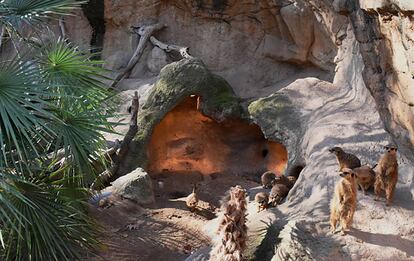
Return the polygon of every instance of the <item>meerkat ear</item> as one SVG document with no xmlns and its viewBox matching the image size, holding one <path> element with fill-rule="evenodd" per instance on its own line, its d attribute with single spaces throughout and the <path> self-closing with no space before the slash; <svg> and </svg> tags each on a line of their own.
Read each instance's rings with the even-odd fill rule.
<svg viewBox="0 0 414 261">
<path fill-rule="evenodd" d="M 354 177 L 356 176 L 355 173 L 351 173 L 351 177 L 355 178 Z"/>
</svg>

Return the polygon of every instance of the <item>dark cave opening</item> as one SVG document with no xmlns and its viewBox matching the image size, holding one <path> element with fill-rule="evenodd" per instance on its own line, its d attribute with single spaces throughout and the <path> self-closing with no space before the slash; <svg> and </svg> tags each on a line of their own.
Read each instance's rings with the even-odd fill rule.
<svg viewBox="0 0 414 261">
<path fill-rule="evenodd" d="M 239 119 L 229 119 L 220 123 L 204 115 L 198 110 L 201 97 L 195 96 L 188 97 L 167 114 L 155 127 L 147 149 L 149 163 L 147 167 L 150 173 L 173 172 L 197 172 L 203 175 L 209 175 L 215 173 L 224 173 L 242 175 L 260 175 L 265 171 L 270 170 L 280 174 L 285 170 L 287 159 L 287 151 L 283 145 L 266 139 L 258 126 Z"/>
<path fill-rule="evenodd" d="M 87 18 L 92 28 L 92 36 L 90 41 L 91 51 L 94 55 L 93 56 L 94 59 L 100 59 L 103 48 L 104 41 L 105 27 L 105 22 L 104 15 L 105 9 L 103 0 L 89 0 L 86 4 L 82 5 L 82 9 L 84 14 Z"/>
<path fill-rule="evenodd" d="M 259 185 L 261 175 L 266 171 L 272 171 L 280 175 L 284 172 L 287 164 L 287 150 L 282 144 L 266 139 L 258 126 L 241 119 L 228 119 L 222 122 L 218 122 L 200 112 L 200 104 L 202 100 L 200 96 L 190 95 L 165 115 L 163 119 L 155 126 L 147 147 L 148 164 L 146 168 L 153 180 L 155 195 L 164 203 L 163 199 L 170 199 L 189 194 L 192 188 L 192 184 L 198 184 L 198 192 L 201 198 L 217 206 L 219 205 L 219 201 L 230 186 L 240 185 L 246 188 L 252 188 Z"/>
</svg>

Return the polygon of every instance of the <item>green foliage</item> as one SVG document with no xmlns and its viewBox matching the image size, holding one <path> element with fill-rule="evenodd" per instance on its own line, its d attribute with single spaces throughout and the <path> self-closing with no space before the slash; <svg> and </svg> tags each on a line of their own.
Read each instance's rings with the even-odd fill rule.
<svg viewBox="0 0 414 261">
<path fill-rule="evenodd" d="M 75 199 L 67 196 L 68 192 L 86 195 L 83 189 L 72 187 L 72 188 L 55 183 L 52 185 L 50 180 L 46 177 L 27 178 L 23 177 L 17 178 L 8 174 L 8 179 L 0 179 L 0 206 L 5 206 L 1 212 L 0 217 L 4 226 L 2 232 L 3 244 L 6 248 L 2 256 L 7 260 L 67 260 L 80 259 L 79 252 L 79 246 L 93 249 L 97 245 L 95 225 L 85 213 L 82 207 L 82 198 Z"/>
<path fill-rule="evenodd" d="M 68 0 L 4 0 L 0 2 L 0 23 L 4 24 L 9 26 L 16 27 L 26 24 L 33 25 L 37 23 L 42 23 L 45 18 L 53 17 L 53 15 L 62 15 L 66 14 L 72 10 L 72 9 L 77 7 L 86 1 Z"/>
<path fill-rule="evenodd" d="M 80 260 L 80 249 L 94 250 L 97 245 L 96 226 L 86 214 L 85 201 L 89 195 L 87 187 L 96 178 L 97 166 L 105 165 L 106 160 L 101 153 L 107 145 L 102 133 L 112 131 L 113 124 L 108 121 L 114 107 L 110 101 L 113 94 L 105 85 L 105 70 L 100 67 L 100 62 L 92 61 L 89 52 L 82 51 L 63 40 L 48 39 L 41 46 L 24 37 L 21 28 L 31 26 L 34 33 L 42 34 L 38 30 L 47 26 L 44 20 L 66 13 L 83 1 L 69 0 L 6 0 L 0 2 L 0 23 L 7 31 L 11 38 L 18 39 L 23 44 L 15 45 L 17 55 L 15 59 L 0 62 L 0 260 Z"/>
</svg>

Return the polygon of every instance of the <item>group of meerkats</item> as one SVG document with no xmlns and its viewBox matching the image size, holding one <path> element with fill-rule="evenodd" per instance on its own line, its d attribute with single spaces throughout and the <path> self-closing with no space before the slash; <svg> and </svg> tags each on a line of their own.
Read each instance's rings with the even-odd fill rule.
<svg viewBox="0 0 414 261">
<path fill-rule="evenodd" d="M 336 185 L 334 195 L 331 201 L 330 208 L 330 217 L 331 231 L 334 233 L 339 222 L 342 235 L 350 229 L 356 208 L 357 196 L 357 189 L 362 190 L 364 194 L 372 187 L 374 186 L 375 200 L 379 200 L 385 190 L 386 205 L 389 206 L 392 201 L 398 177 L 397 148 L 393 146 L 385 146 L 385 152 L 381 157 L 376 165 L 372 167 L 368 165 L 362 166 L 358 157 L 352 154 L 345 152 L 341 147 L 334 147 L 328 150 L 336 155 L 339 166 L 339 171 L 342 178 Z M 255 200 L 258 207 L 257 213 L 271 206 L 275 206 L 279 204 L 296 182 L 297 176 L 292 175 L 284 176 L 277 176 L 272 172 L 265 172 L 261 178 L 263 188 L 271 188 L 270 195 L 265 192 L 256 193 Z"/>
<path fill-rule="evenodd" d="M 278 176 L 273 172 L 268 171 L 261 175 L 261 181 L 263 188 L 267 189 L 271 189 L 270 194 L 266 192 L 260 192 L 255 195 L 255 201 L 258 207 L 257 212 L 264 210 L 271 206 L 277 206 L 287 195 L 290 190 L 294 185 L 297 179 L 297 176 L 292 174 L 285 176 L 284 175 Z"/>
<path fill-rule="evenodd" d="M 385 151 L 379 160 L 377 165 L 373 167 L 367 166 L 361 166 L 360 160 L 355 155 L 345 152 L 339 147 L 331 148 L 329 151 L 335 154 L 338 162 L 341 179 L 336 185 L 334 195 L 330 207 L 330 216 L 331 232 L 334 233 L 337 227 L 337 223 L 339 223 L 342 235 L 350 229 L 356 208 L 357 194 L 357 185 L 365 194 L 368 189 L 373 186 L 375 195 L 375 200 L 379 200 L 385 190 L 386 205 L 389 206 L 392 201 L 398 177 L 397 148 L 393 146 L 385 146 Z"/>
</svg>

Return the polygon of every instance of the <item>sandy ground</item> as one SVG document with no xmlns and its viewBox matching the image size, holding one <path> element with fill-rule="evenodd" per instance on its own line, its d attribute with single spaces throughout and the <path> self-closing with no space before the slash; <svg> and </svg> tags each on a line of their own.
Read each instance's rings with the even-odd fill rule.
<svg viewBox="0 0 414 261">
<path fill-rule="evenodd" d="M 91 216 L 95 218 L 103 228 L 101 239 L 103 247 L 98 256 L 86 258 L 88 260 L 99 261 L 103 260 L 124 261 L 134 260 L 147 261 L 153 260 L 166 261 L 183 260 L 199 248 L 209 245 L 210 239 L 203 230 L 208 221 L 216 217 L 220 200 L 229 187 L 239 184 L 246 188 L 257 187 L 258 183 L 247 178 L 228 174 L 217 174 L 210 176 L 205 176 L 195 173 L 165 173 L 153 176 L 153 180 L 156 203 L 149 206 L 142 207 L 128 200 L 115 197 L 109 198 L 113 205 L 102 208 L 92 206 L 90 210 Z M 184 202 L 185 198 L 192 190 L 191 185 L 195 181 L 198 185 L 198 194 L 200 201 L 197 210 L 193 213 L 187 209 Z M 160 187 L 160 182 L 164 184 Z"/>
</svg>

